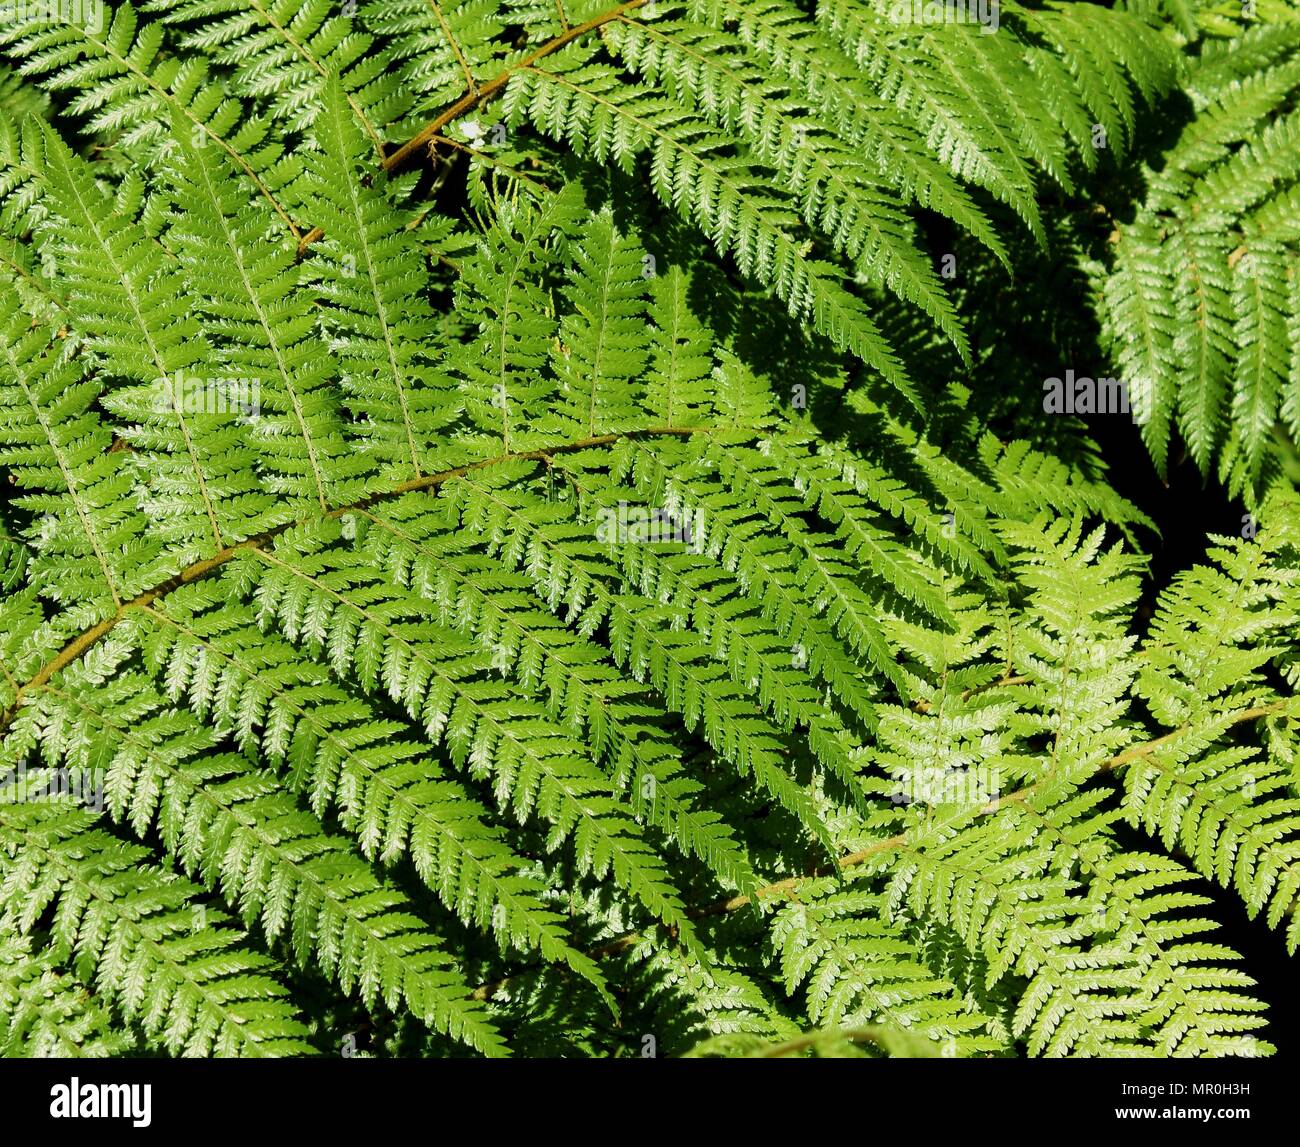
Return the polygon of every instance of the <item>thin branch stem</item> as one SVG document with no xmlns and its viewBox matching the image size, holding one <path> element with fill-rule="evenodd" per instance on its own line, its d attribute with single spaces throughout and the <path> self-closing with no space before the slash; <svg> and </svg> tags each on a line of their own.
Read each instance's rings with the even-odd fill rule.
<svg viewBox="0 0 1300 1147">
<path fill-rule="evenodd" d="M 541 46 L 482 85 L 473 87 L 406 143 L 384 159 L 382 165 L 385 172 L 397 170 L 423 148 L 450 123 L 497 95 L 514 75 L 564 47 L 574 40 L 644 5 L 648 0 L 626 0 L 626 2 L 583 23 L 572 27 Z"/>
<path fill-rule="evenodd" d="M 840 857 L 833 865 L 820 867 L 804 874 L 783 879 L 761 887 L 752 896 L 739 895 L 688 910 L 687 916 L 694 920 L 735 912 L 758 902 L 793 894 L 802 884 L 859 866 L 877 856 L 906 846 L 909 838 L 908 831 L 873 842 L 864 848 Z M 1193 727 L 1188 725 L 1120 752 L 1099 765 L 1093 776 L 1104 775 L 1134 761 L 1151 755 L 1167 744 L 1186 734 Z M 979 810 L 979 816 L 987 816 L 1004 807 L 1026 801 L 1046 783 L 1046 779 L 989 802 Z M 1288 698 L 1239 711 L 1229 715 L 1229 726 L 1276 714 L 1292 703 Z M 599 959 L 626 951 L 642 939 L 642 933 L 636 930 L 586 952 L 591 959 Z M 519 977 L 517 975 L 481 985 L 473 992 L 471 998 L 485 1001 Z"/>
<path fill-rule="evenodd" d="M 286 531 L 319 518 L 312 518 L 285 523 L 273 529 L 222 548 L 209 557 L 191 564 L 166 581 L 119 605 L 113 614 L 74 637 L 28 681 L 17 689 L 14 701 L 0 715 L 0 737 L 8 729 L 27 696 L 47 683 L 60 671 L 78 659 L 115 627 L 132 611 L 144 608 L 179 587 L 208 576 L 241 554 L 261 550 Z M 433 489 L 449 481 L 489 467 L 520 460 L 546 461 L 555 455 L 610 446 L 632 436 L 686 436 L 715 432 L 714 427 L 654 427 L 622 433 L 600 435 L 536 450 L 504 453 L 452 469 L 402 482 L 387 490 L 375 492 L 355 502 L 327 510 L 321 517 L 326 520 L 365 510 L 378 503 L 416 491 Z"/>
<path fill-rule="evenodd" d="M 463 50 L 452 30 L 437 0 L 426 0 L 433 12 L 465 78 L 467 90 L 472 92 L 477 89 L 476 81 Z"/>
</svg>

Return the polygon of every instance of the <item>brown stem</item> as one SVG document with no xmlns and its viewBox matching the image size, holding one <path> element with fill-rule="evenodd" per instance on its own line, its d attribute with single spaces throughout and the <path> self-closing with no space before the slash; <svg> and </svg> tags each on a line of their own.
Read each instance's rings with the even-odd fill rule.
<svg viewBox="0 0 1300 1147">
<path fill-rule="evenodd" d="M 872 843 L 864 848 L 839 858 L 833 866 L 824 866 L 802 875 L 790 877 L 761 887 L 752 896 L 740 895 L 689 910 L 686 915 L 694 920 L 737 911 L 761 899 L 769 899 L 789 893 L 805 882 L 858 866 L 877 855 L 906 845 L 909 835 L 905 832 Z M 1192 726 L 1183 726 L 1169 733 L 1129 748 L 1101 763 L 1094 775 L 1100 776 L 1150 754 L 1189 731 Z M 1046 782 L 1040 781 L 990 802 L 980 809 L 980 816 L 986 816 L 1005 806 L 1025 801 Z M 630 933 L 586 952 L 590 958 L 598 959 L 625 951 L 642 938 L 640 931 Z M 1270 704 L 1246 709 L 1231 715 L 1228 724 L 1233 725 L 1278 713 L 1289 703 L 1285 699 Z M 506 978 L 478 986 L 470 997 L 485 1001 L 517 977 Z"/>
<path fill-rule="evenodd" d="M 400 167 L 451 122 L 498 94 L 505 86 L 515 73 L 532 65 L 585 34 L 642 6 L 647 0 L 626 0 L 626 2 L 583 23 L 570 28 L 534 51 L 519 62 L 505 69 L 486 83 L 470 90 L 406 143 L 382 161 L 383 170 L 390 173 Z"/>
<path fill-rule="evenodd" d="M 1004 675 L 1004 676 L 983 686 L 972 687 L 965 690 L 961 693 L 960 698 L 963 702 L 975 695 L 988 690 L 1030 683 L 1033 678 L 1023 675 Z M 912 704 L 912 708 L 918 713 L 927 713 L 932 707 L 932 703 L 923 699 L 919 699 Z"/>
<path fill-rule="evenodd" d="M 145 607 L 181 586 L 207 576 L 240 554 L 262 548 L 286 531 L 312 519 L 285 523 L 269 531 L 224 547 L 209 557 L 191 564 L 166 581 L 119 605 L 114 613 L 72 639 L 26 683 L 19 687 L 10 706 L 0 713 L 0 737 L 4 734 L 20 709 L 25 697 L 48 682 L 58 672 L 76 660 L 116 626 L 132 610 Z M 555 455 L 608 446 L 636 434 L 655 436 L 683 436 L 713 432 L 713 427 L 655 427 L 619 434 L 600 435 L 533 451 L 509 452 L 442 472 L 412 479 L 349 504 L 328 510 L 323 517 L 329 519 L 367 509 L 377 503 L 415 491 L 430 489 L 478 470 L 511 461 L 525 460 L 546 461 Z"/>
<path fill-rule="evenodd" d="M 303 257 L 310 245 L 324 237 L 324 233 L 322 229 L 318 227 L 313 227 L 301 237 L 298 244 L 296 253 L 298 260 Z"/>
</svg>

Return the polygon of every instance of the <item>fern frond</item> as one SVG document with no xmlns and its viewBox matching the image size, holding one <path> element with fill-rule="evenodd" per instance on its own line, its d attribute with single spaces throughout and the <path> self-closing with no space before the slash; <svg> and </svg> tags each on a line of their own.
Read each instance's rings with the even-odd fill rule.
<svg viewBox="0 0 1300 1147">
<path fill-rule="evenodd" d="M 727 139 L 704 122 L 654 93 L 626 86 L 610 66 L 587 61 L 589 53 L 574 49 L 553 55 L 546 63 L 516 73 L 506 94 L 507 114 L 513 124 L 525 117 L 600 163 L 610 159 L 629 169 L 635 155 L 649 152 L 652 187 L 663 201 L 688 219 L 697 219 L 721 251 L 734 257 L 744 274 L 771 284 L 796 318 L 807 318 L 816 330 L 859 357 L 906 393 L 914 394 L 903 370 L 859 298 L 846 288 L 831 265 L 807 258 L 797 237 L 798 221 L 770 182 L 751 163 L 719 154 Z"/>
<path fill-rule="evenodd" d="M 935 1053 L 949 1057 L 998 1050 L 999 1042 L 984 1034 L 985 1017 L 968 1007 L 954 987 L 915 961 L 912 945 L 884 919 L 879 895 L 844 887 L 825 879 L 800 888 L 800 902 L 780 909 L 772 928 L 772 943 L 780 959 L 783 976 L 789 989 L 806 991 L 808 1017 L 818 1025 L 853 1027 L 874 1022 L 886 1023 L 938 1044 Z"/>
<path fill-rule="evenodd" d="M 297 238 L 299 233 L 281 193 L 300 170 L 281 144 L 271 137 L 266 120 L 252 115 L 215 80 L 200 57 L 180 58 L 165 52 L 162 24 L 141 24 L 134 8 L 126 1 L 114 9 L 101 9 L 103 21 L 85 19 L 77 8 L 56 6 L 26 9 L 0 33 L 0 44 L 22 61 L 18 73 L 35 78 L 53 92 L 71 90 L 78 94 L 69 106 L 73 114 L 88 116 L 91 129 L 156 162 L 166 153 L 170 123 L 180 124 L 194 146 L 213 145 L 227 155 L 250 182 L 252 190 L 276 211 L 285 229 Z"/>
<path fill-rule="evenodd" d="M 337 82 L 324 87 L 322 107 L 314 128 L 322 150 L 309 158 L 309 176 L 303 183 L 325 237 L 313 246 L 312 268 L 320 271 L 324 294 L 331 307 L 325 326 L 332 349 L 339 353 L 348 405 L 367 448 L 384 461 L 383 475 L 390 479 L 419 478 L 437 468 L 432 462 L 440 435 L 460 414 L 445 382 L 435 374 L 432 363 L 438 353 L 438 326 L 419 294 L 426 274 L 418 244 L 380 191 L 362 184 L 356 172 L 365 143 Z"/>
<path fill-rule="evenodd" d="M 72 961 L 78 975 L 172 1054 L 271 1056 L 310 1053 L 305 1026 L 297 1019 L 285 988 L 275 979 L 275 964 L 242 946 L 240 933 L 226 925 L 219 909 L 200 900 L 194 884 L 145 862 L 149 849 L 123 843 L 95 825 L 96 814 L 50 802 L 6 804 L 0 816 L 0 836 L 4 849 L 0 903 L 25 934 L 48 907 L 54 909 L 49 941 L 59 961 Z"/>
<path fill-rule="evenodd" d="M 206 54 L 233 74 L 235 94 L 267 102 L 270 115 L 285 120 L 292 131 L 311 128 L 322 89 L 331 76 L 336 79 L 341 93 L 380 156 L 383 152 L 382 128 L 402 113 L 406 103 L 382 49 L 377 51 L 372 37 L 354 28 L 350 10 L 340 14 L 329 0 L 313 0 L 309 3 L 261 0 L 245 3 L 232 0 L 145 0 L 142 10 L 163 12 L 163 23 L 180 27 L 177 46 Z"/>
<path fill-rule="evenodd" d="M 1266 1055 L 1264 1001 L 1198 878 L 1300 945 L 1296 616 L 1300 573 L 1300 281 L 1298 273 L 1300 22 L 1279 0 L 1260 0 L 1260 20 L 1176 0 L 911 7 L 860 0 L 359 0 L 144 0 L 93 20 L 29 4 L 0 27 L 0 989 L 4 1054 L 312 1055 L 364 1027 L 368 1056 L 806 1055 L 1205 1057 Z M 1057 418 L 1037 386 L 1061 359 L 1124 396 L 1171 495 L 1163 500 L 1095 403 Z M 1207 555 L 1167 581 L 1186 457 L 1219 487 L 1197 493 L 1202 528 L 1245 500 L 1240 539 L 1212 538 Z"/>
<path fill-rule="evenodd" d="M 1252 916 L 1264 911 L 1271 927 L 1286 923 L 1288 950 L 1300 945 L 1300 928 L 1292 908 L 1300 885 L 1300 807 L 1289 785 L 1292 774 L 1287 747 L 1294 710 L 1290 696 L 1278 697 L 1265 672 L 1271 660 L 1291 669 L 1285 636 L 1295 613 L 1297 516 L 1294 499 L 1272 498 L 1268 504 L 1271 524 L 1255 541 L 1217 539 L 1209 563 L 1177 577 L 1161 596 L 1146 645 L 1147 661 L 1136 688 L 1158 722 L 1171 730 L 1158 747 L 1125 765 L 1125 798 L 1128 817 L 1168 846 L 1179 845 L 1203 874 L 1237 889 Z M 1244 719 L 1278 721 L 1280 727 L 1260 744 L 1242 744 L 1227 734 Z"/>
<path fill-rule="evenodd" d="M 50 948 L 36 948 L 28 937 L 6 930 L 0 948 L 0 1052 L 7 1057 L 96 1058 L 118 1056 L 131 1052 L 135 1042 L 132 1034 L 116 1025 L 109 1011 L 80 984 L 59 967 Z"/>
<path fill-rule="evenodd" d="M 96 623 L 155 580 L 153 548 L 138 543 L 142 518 L 130 503 L 131 475 L 108 450 L 112 437 L 92 409 L 100 388 L 94 379 L 83 379 L 76 364 L 65 360 L 57 348 L 48 348 L 48 335 L 27 319 L 11 289 L 5 289 L 3 304 L 9 316 L 0 341 L 0 459 L 23 494 L 16 499 L 17 506 L 31 515 L 43 515 L 30 534 L 41 539 L 39 551 L 30 565 L 29 582 L 42 596 L 67 604 L 73 625 Z"/>
<path fill-rule="evenodd" d="M 1289 330 L 1296 320 L 1293 299 L 1297 236 L 1288 209 L 1299 172 L 1295 162 L 1296 118 L 1289 108 L 1299 77 L 1295 27 L 1264 26 L 1210 46 L 1190 67 L 1189 86 L 1196 109 L 1156 168 L 1142 171 L 1149 190 L 1132 224 L 1120 226 L 1114 253 L 1101 277 L 1103 330 L 1140 403 L 1144 437 L 1163 473 L 1168 455 L 1171 415 L 1176 406 L 1179 431 L 1197 465 L 1206 473 L 1215 467 L 1233 492 L 1253 502 L 1267 486 L 1275 428 L 1284 424 L 1293 435 L 1299 432 Z"/>
<path fill-rule="evenodd" d="M 457 634 L 438 625 L 428 603 L 387 584 L 380 571 L 342 548 L 320 549 L 331 531 L 317 532 L 317 540 L 306 532 L 285 534 L 276 552 L 251 559 L 270 568 L 243 573 L 256 588 L 259 624 L 277 623 L 289 641 L 300 642 L 313 653 L 325 652 L 337 674 L 353 674 L 368 693 L 387 693 L 437 743 L 445 743 L 455 765 L 480 778 L 491 778 L 496 801 L 522 821 L 536 814 L 553 826 L 548 842 L 552 850 L 571 837 L 580 869 L 599 877 L 612 872 L 616 880 L 688 940 L 694 932 L 662 862 L 618 800 L 581 742 L 556 729 L 541 705 L 516 697 L 489 676 L 491 661 Z"/>
<path fill-rule="evenodd" d="M 164 607 L 154 607 L 139 640 L 145 660 L 173 700 L 185 700 L 201 720 L 212 721 L 217 733 L 232 732 L 245 752 L 260 749 L 272 766 L 289 766 L 286 787 L 306 795 L 317 817 L 336 809 L 344 828 L 356 834 L 363 855 L 390 863 L 409 853 L 419 876 L 463 922 L 494 933 L 502 945 L 539 950 L 547 959 L 562 961 L 598 984 L 603 982 L 589 961 L 573 948 L 555 916 L 542 902 L 542 886 L 526 874 L 527 862 L 511 850 L 470 791 L 444 775 L 416 741 L 395 739 L 401 725 L 384 719 L 362 699 L 342 689 L 288 644 L 258 630 L 251 609 L 224 611 L 218 582 L 169 595 Z"/>
<path fill-rule="evenodd" d="M 268 237 L 266 216 L 255 206 L 248 206 L 232 177 L 209 148 L 191 148 L 177 139 L 180 162 L 171 168 L 177 195 L 188 207 L 175 233 L 179 262 L 185 271 L 199 311 L 215 344 L 213 376 L 219 380 L 252 380 L 259 390 L 252 437 L 274 477 L 269 489 L 281 498 L 275 510 L 280 521 L 301 515 L 304 505 L 323 509 L 355 499 L 361 493 L 364 461 L 349 451 L 337 400 L 329 384 L 331 367 L 316 336 L 312 299 L 302 282 L 294 245 Z"/>
<path fill-rule="evenodd" d="M 162 699 L 143 678 L 119 672 L 109 684 L 97 688 L 74 674 L 66 689 L 47 687 L 10 734 L 21 740 L 30 728 L 44 758 L 77 769 L 102 769 L 108 809 L 116 819 L 125 819 L 141 837 L 156 823 L 164 844 L 188 871 L 225 896 L 249 926 L 257 921 L 269 939 L 287 938 L 300 964 L 315 963 L 347 993 L 356 992 L 368 1006 L 382 999 L 390 1009 L 405 1007 L 425 1023 L 488 1054 L 502 1054 L 505 1043 L 469 997 L 471 988 L 452 967 L 452 959 L 396 888 L 381 882 L 341 839 L 329 837 L 312 814 L 299 809 L 272 777 L 233 753 L 212 753 L 214 737 L 190 716 L 168 712 Z"/>
</svg>

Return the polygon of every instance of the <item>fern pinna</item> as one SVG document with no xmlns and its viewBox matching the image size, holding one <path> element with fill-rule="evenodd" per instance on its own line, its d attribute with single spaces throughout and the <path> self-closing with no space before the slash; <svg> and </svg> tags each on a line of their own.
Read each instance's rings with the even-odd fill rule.
<svg viewBox="0 0 1300 1147">
<path fill-rule="evenodd" d="M 865 1053 L 928 1056 L 1211 1056 L 1267 1054 L 1264 1007 L 1209 910 L 1208 879 L 1296 945 L 1300 855 L 1293 719 L 1300 505 L 1285 474 L 1289 418 L 1277 341 L 1292 324 L 1284 201 L 1293 24 L 1169 20 L 1153 5 L 1003 4 L 998 25 L 906 19 L 873 0 L 503 3 L 150 2 L 18 11 L 0 29 L 0 465 L 8 482 L 0 506 L 0 1045 L 8 1055 L 308 1055 L 350 1049 L 377 1056 Z M 1092 259 L 1096 332 L 1126 369 L 1158 378 L 1144 433 L 1163 464 L 1175 423 L 1202 464 L 1229 440 L 1253 525 L 1142 601 L 1153 520 L 1114 489 L 1086 425 L 1047 436 L 1038 395 L 1010 410 L 979 321 L 983 282 L 1046 306 L 1010 274 L 1025 255 L 1077 242 L 1080 199 L 1122 172 L 1138 209 L 1107 259 Z M 1186 325 L 1174 252 L 1236 240 L 1195 207 L 1196 196 L 1232 199 L 1256 276 Z M 1151 167 L 1147 122 L 1189 95 L 1194 109 L 1168 168 Z M 1233 436 L 1211 433 L 1234 340 Z M 1244 144 L 1250 108 L 1278 112 L 1263 144 Z"/>
</svg>

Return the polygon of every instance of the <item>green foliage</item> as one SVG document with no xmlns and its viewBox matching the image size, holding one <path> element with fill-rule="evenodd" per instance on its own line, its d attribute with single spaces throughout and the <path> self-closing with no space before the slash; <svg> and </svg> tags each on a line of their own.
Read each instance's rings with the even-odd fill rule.
<svg viewBox="0 0 1300 1147">
<path fill-rule="evenodd" d="M 1299 24 L 1274 10 L 1252 27 L 1181 3 L 1001 5 L 998 27 L 896 20 L 883 0 L 502 3 L 153 1 L 111 10 L 101 28 L 27 8 L 0 27 L 0 1042 L 4 1055 L 300 1055 L 336 1053 L 364 1025 L 367 1055 L 1001 1057 L 1259 1056 L 1284 1043 L 1203 888 L 1217 881 L 1293 952 L 1300 943 L 1300 809 L 1296 749 L 1300 552 L 1293 139 Z M 1046 414 L 1036 382 L 1093 352 L 1128 382 L 1155 466 L 1170 474 L 1175 437 L 1251 511 L 1245 528 L 1156 586 L 1144 580 L 1165 519 L 1121 495 L 1098 426 Z M 1053 274 L 1092 284 L 1081 302 Z"/>
<path fill-rule="evenodd" d="M 1296 295 L 1297 238 L 1295 216 L 1298 158 L 1294 97 L 1300 75 L 1300 25 L 1289 8 L 1273 22 L 1249 25 L 1229 38 L 1206 38 L 1188 61 L 1184 89 L 1191 108 L 1177 132 L 1152 150 L 1142 173 L 1146 187 L 1132 219 L 1121 222 L 1109 239 L 1113 246 L 1097 276 L 1104 332 L 1120 369 L 1140 397 L 1143 436 L 1161 473 L 1167 470 L 1175 429 L 1198 467 L 1253 503 L 1292 449 L 1283 439 L 1300 435 L 1300 366 L 1294 350 L 1300 322 L 1300 296 Z"/>
</svg>

